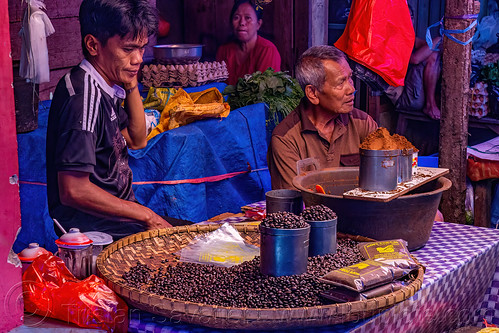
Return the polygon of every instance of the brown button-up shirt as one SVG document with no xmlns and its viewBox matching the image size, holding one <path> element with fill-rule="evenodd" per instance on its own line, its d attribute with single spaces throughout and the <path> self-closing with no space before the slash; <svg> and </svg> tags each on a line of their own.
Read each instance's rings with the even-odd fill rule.
<svg viewBox="0 0 499 333">
<path fill-rule="evenodd" d="M 375 121 L 366 113 L 354 108 L 349 114 L 340 114 L 334 121 L 334 128 L 330 140 L 321 136 L 316 128 L 305 113 L 305 105 L 303 100 L 298 107 L 281 122 L 273 131 L 270 145 L 267 156 L 272 185 L 272 189 L 279 189 L 294 188 L 292 180 L 297 174 L 296 162 L 301 160 L 312 157 L 318 161 L 320 169 L 325 168 L 343 166 L 356 166 L 360 164 L 359 147 L 364 138 L 378 127 Z"/>
</svg>

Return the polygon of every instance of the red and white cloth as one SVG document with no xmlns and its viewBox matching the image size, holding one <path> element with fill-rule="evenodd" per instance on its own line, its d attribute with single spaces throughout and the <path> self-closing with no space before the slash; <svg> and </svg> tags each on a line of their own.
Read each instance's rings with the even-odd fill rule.
<svg viewBox="0 0 499 333">
<path fill-rule="evenodd" d="M 467 176 L 473 181 L 477 181 L 494 178 L 499 178 L 499 136 L 488 141 L 467 148 L 468 159 L 467 160 Z"/>
</svg>

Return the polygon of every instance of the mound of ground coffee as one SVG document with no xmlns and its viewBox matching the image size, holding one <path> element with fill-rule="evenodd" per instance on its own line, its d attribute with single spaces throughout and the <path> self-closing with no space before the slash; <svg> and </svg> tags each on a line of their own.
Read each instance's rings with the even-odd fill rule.
<svg viewBox="0 0 499 333">
<path fill-rule="evenodd" d="M 418 151 L 406 138 L 402 136 L 397 134 L 391 135 L 386 128 L 380 127 L 375 131 L 369 134 L 360 145 L 360 148 L 368 150 L 387 150 L 402 149 L 413 149 L 415 153 Z"/>
</svg>

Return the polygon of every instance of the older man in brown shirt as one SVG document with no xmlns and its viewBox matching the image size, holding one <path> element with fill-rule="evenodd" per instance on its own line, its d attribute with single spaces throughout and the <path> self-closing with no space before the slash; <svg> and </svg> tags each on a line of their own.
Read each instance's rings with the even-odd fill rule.
<svg viewBox="0 0 499 333">
<path fill-rule="evenodd" d="M 312 46 L 300 58 L 296 67 L 296 77 L 305 94 L 299 106 L 280 123 L 273 131 L 267 158 L 271 176 L 272 188 L 277 189 L 293 188 L 292 179 L 297 175 L 296 162 L 308 158 L 315 158 L 319 163 L 319 168 L 359 165 L 359 145 L 368 134 L 377 129 L 377 124 L 368 114 L 353 107 L 355 89 L 353 85 L 352 72 L 345 55 L 334 46 Z"/>
</svg>

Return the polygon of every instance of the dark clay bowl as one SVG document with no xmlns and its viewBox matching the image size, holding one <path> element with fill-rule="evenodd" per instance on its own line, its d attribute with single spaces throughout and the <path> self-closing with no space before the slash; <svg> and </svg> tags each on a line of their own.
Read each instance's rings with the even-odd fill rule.
<svg viewBox="0 0 499 333">
<path fill-rule="evenodd" d="M 441 177 L 388 202 L 381 202 L 349 199 L 342 196 L 345 191 L 358 187 L 359 168 L 348 168 L 334 168 L 309 172 L 303 175 L 297 176 L 293 179 L 293 185 L 302 192 L 303 200 L 306 206 L 324 204 L 333 210 L 338 215 L 338 231 L 353 235 L 360 235 L 378 240 L 403 239 L 407 241 L 409 250 L 415 250 L 424 246 L 429 239 L 434 220 L 443 191 L 450 189 L 451 181 L 445 177 Z M 316 193 L 315 184 L 321 184 L 327 194 Z"/>
</svg>

